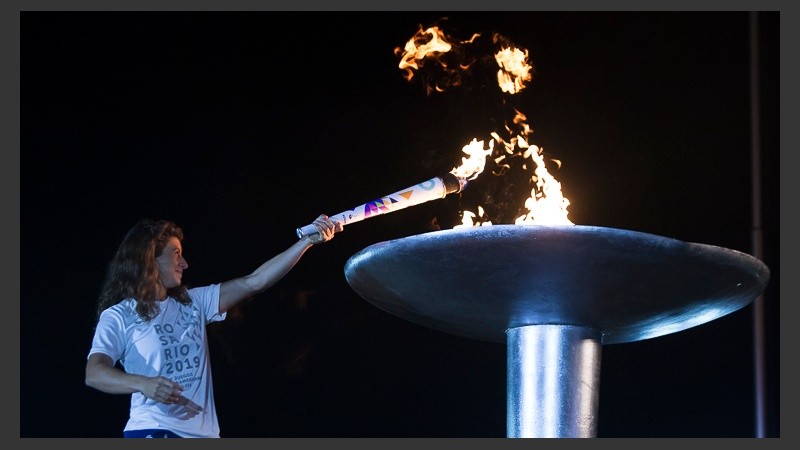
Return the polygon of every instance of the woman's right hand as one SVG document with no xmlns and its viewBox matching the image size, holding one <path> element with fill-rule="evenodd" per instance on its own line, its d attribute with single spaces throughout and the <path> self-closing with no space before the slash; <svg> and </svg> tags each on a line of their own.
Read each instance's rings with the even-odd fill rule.
<svg viewBox="0 0 800 450">
<path fill-rule="evenodd" d="M 181 394 L 184 389 L 182 385 L 162 376 L 144 377 L 140 387 L 140 392 L 148 398 L 161 403 L 170 404 L 174 404 L 181 398 Z"/>
</svg>

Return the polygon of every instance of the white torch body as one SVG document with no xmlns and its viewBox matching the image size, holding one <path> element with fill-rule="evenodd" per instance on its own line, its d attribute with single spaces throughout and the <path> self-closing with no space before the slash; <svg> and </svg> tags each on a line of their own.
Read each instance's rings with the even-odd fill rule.
<svg viewBox="0 0 800 450">
<path fill-rule="evenodd" d="M 372 217 L 416 205 L 433 200 L 444 198 L 448 193 L 461 191 L 465 183 L 450 173 L 443 177 L 435 177 L 418 184 L 360 205 L 350 210 L 341 212 L 328 217 L 334 222 L 338 222 L 343 226 Z M 296 229 L 298 238 L 320 232 L 313 223 Z"/>
</svg>

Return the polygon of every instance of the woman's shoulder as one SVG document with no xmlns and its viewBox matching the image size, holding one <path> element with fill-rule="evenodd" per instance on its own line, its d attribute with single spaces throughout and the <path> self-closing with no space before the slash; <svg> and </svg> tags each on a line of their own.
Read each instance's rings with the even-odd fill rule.
<svg viewBox="0 0 800 450">
<path fill-rule="evenodd" d="M 136 304 L 136 300 L 129 298 L 121 300 L 112 306 L 110 306 L 103 311 L 103 314 L 117 314 L 126 315 L 132 312 L 136 313 L 135 312 Z"/>
<path fill-rule="evenodd" d="M 121 327 L 127 327 L 131 325 L 135 325 L 142 322 L 136 310 L 137 302 L 133 299 L 129 298 L 120 301 L 117 303 L 107 308 L 101 313 L 100 318 L 101 322 L 110 320 L 114 323 L 118 323 Z"/>
<path fill-rule="evenodd" d="M 218 295 L 220 285 L 221 284 L 217 283 L 208 285 L 189 288 L 188 291 L 189 295 L 194 299 L 201 298 L 210 295 Z"/>
</svg>

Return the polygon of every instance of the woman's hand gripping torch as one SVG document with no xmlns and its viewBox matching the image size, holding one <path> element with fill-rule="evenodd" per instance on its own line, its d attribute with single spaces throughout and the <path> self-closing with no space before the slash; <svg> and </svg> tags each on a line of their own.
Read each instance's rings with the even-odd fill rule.
<svg viewBox="0 0 800 450">
<path fill-rule="evenodd" d="M 460 178 L 451 173 L 449 173 L 442 177 L 436 177 L 416 185 L 363 204 L 351 210 L 345 211 L 335 215 L 329 216 L 330 220 L 343 226 L 372 217 L 444 197 L 448 194 L 461 191 L 466 184 L 466 179 Z M 320 232 L 313 223 L 296 229 L 298 239 Z"/>
</svg>

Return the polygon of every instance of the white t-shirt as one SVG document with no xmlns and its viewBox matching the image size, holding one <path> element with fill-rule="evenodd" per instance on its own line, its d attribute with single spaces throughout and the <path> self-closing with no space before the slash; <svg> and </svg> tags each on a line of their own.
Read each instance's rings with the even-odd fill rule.
<svg viewBox="0 0 800 450">
<path fill-rule="evenodd" d="M 191 305 L 182 305 L 171 297 L 159 303 L 160 311 L 152 321 L 146 322 L 135 312 L 136 300 L 126 299 L 102 312 L 97 325 L 89 354 L 103 353 L 122 364 L 126 372 L 148 376 L 164 376 L 182 385 L 184 398 L 176 404 L 169 405 L 151 400 L 139 392 L 131 394 L 130 417 L 123 430 L 154 429 L 168 429 L 183 437 L 214 438 L 220 433 L 214 400 L 211 367 L 209 356 L 206 324 L 226 319 L 226 313 L 219 314 L 219 284 L 189 289 Z"/>
</svg>

